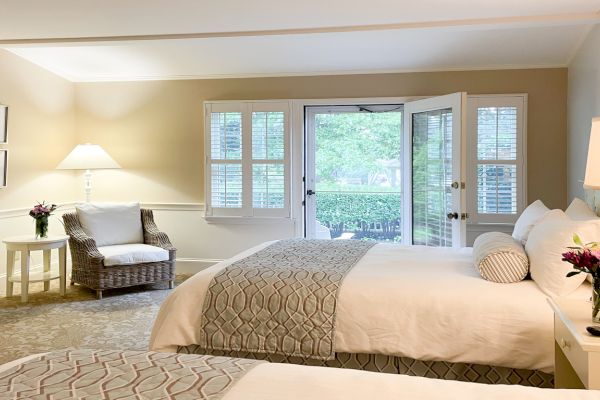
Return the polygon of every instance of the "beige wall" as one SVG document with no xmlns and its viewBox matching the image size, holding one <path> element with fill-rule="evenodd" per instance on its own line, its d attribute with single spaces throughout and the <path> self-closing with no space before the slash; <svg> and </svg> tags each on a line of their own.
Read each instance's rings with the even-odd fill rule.
<svg viewBox="0 0 600 400">
<path fill-rule="evenodd" d="M 74 91 L 73 84 L 0 48 L 0 104 L 9 105 L 8 132 L 8 144 L 4 145 L 0 144 L 0 149 L 9 149 L 8 186 L 0 189 L 0 210 L 30 206 L 37 200 L 46 200 L 57 203 L 74 200 L 74 176 L 72 172 L 55 170 L 56 165 L 66 156 L 75 144 Z"/>
<path fill-rule="evenodd" d="M 568 192 L 569 198 L 576 197 L 584 198 L 582 182 L 585 172 L 585 167 L 587 158 L 588 144 L 592 118 L 600 116 L 600 24 L 592 30 L 580 48 L 569 68 L 569 82 L 568 105 L 569 120 L 568 139 Z"/>
<path fill-rule="evenodd" d="M 80 141 L 88 141 L 102 144 L 125 168 L 119 171 L 103 171 L 94 179 L 96 199 L 103 200 L 139 199 L 152 202 L 204 202 L 203 173 L 203 114 L 202 102 L 206 100 L 372 97 L 437 95 L 466 90 L 469 94 L 529 93 L 528 132 L 528 196 L 530 201 L 540 198 L 550 207 L 564 207 L 566 203 L 566 126 L 567 69 L 530 69 L 515 70 L 328 76 L 213 80 L 197 80 L 138 82 L 90 83 L 76 84 L 77 126 Z"/>
</svg>

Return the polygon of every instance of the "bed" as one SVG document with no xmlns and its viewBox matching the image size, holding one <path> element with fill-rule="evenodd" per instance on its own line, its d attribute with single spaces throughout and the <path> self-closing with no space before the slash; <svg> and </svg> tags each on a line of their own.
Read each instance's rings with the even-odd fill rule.
<svg viewBox="0 0 600 400">
<path fill-rule="evenodd" d="M 489 385 L 351 370 L 283 364 L 223 357 L 131 351 L 103 350 L 66 350 L 35 355 L 0 366 L 0 398 L 55 399 L 67 398 L 140 399 L 185 399 L 232 400 L 307 399 L 322 400 L 375 398 L 380 399 L 491 399 L 508 399 L 512 398 L 576 400 L 599 399 L 598 391 L 541 389 L 516 385 Z"/>
<path fill-rule="evenodd" d="M 177 288 L 163 304 L 154 325 L 150 342 L 150 350 L 156 351 L 220 355 L 263 359 L 275 362 L 341 367 L 488 383 L 512 383 L 543 387 L 552 386 L 553 360 L 553 313 L 547 303 L 545 294 L 530 280 L 509 284 L 498 284 L 482 279 L 473 265 L 471 248 L 456 249 L 388 244 L 376 244 L 367 251 L 345 277 L 338 294 L 334 344 L 335 359 L 323 360 L 258 352 L 208 349 L 200 344 L 204 302 L 213 278 L 227 267 L 270 246 L 271 242 L 257 246 L 196 274 Z M 590 286 L 586 282 L 568 297 L 583 299 L 589 298 Z"/>
</svg>

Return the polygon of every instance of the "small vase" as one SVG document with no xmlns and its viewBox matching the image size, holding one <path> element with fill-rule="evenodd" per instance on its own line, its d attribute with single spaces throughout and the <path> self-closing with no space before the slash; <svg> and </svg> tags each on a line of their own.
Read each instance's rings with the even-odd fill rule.
<svg viewBox="0 0 600 400">
<path fill-rule="evenodd" d="M 45 238 L 48 236 L 48 216 L 42 216 L 40 217 L 35 219 L 35 235 L 36 239 Z"/>
<path fill-rule="evenodd" d="M 592 319 L 594 323 L 600 323 L 600 279 L 593 277 L 592 280 Z"/>
</svg>

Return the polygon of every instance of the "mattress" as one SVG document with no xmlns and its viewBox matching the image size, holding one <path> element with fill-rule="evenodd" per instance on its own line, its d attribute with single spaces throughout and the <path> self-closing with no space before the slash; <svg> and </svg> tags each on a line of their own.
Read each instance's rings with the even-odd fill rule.
<svg viewBox="0 0 600 400">
<path fill-rule="evenodd" d="M 147 357 L 137 357 L 135 364 L 130 359 L 131 355 L 126 354 L 116 363 L 96 362 L 96 366 L 87 364 L 83 366 L 72 363 L 56 363 L 35 369 L 27 368 L 27 361 L 35 362 L 44 355 L 29 356 L 27 360 L 19 360 L 0 366 L 0 374 L 9 377 L 0 380 L 0 392 L 14 394 L 16 390 L 26 388 L 40 394 L 28 398 L 45 398 L 48 392 L 66 395 L 77 392 L 81 386 L 104 394 L 102 398 L 115 398 L 110 393 L 137 392 L 136 398 L 144 397 L 136 388 L 152 389 L 155 399 L 169 397 L 156 395 L 157 390 L 173 391 L 173 384 L 167 383 L 174 373 L 191 375 L 190 383 L 216 384 L 225 388 L 217 393 L 205 391 L 195 396 L 183 393 L 175 397 L 179 399 L 270 400 L 288 399 L 339 400 L 372 398 L 379 399 L 429 399 L 433 400 L 454 399 L 470 400 L 487 399 L 572 400 L 599 399 L 598 391 L 541 389 L 514 385 L 490 385 L 452 381 L 342 369 L 302 366 L 290 364 L 260 363 L 234 379 L 224 370 L 187 367 L 204 360 L 213 365 L 236 364 L 243 360 L 201 356 L 168 357 L 177 360 L 166 368 L 158 368 L 152 365 L 153 357 L 149 352 Z M 59 369 L 61 379 L 46 379 L 41 377 L 53 375 Z M 26 370 L 28 374 L 18 374 L 18 370 Z M 89 370 L 94 370 L 96 374 L 90 374 Z M 147 369 L 154 369 L 150 375 Z"/>
<path fill-rule="evenodd" d="M 492 283 L 481 278 L 473 264 L 471 248 L 456 249 L 390 244 L 377 244 L 363 257 L 347 275 L 339 292 L 334 348 L 336 352 L 378 354 L 408 357 L 418 360 L 481 364 L 512 368 L 553 372 L 553 313 L 546 300 L 546 295 L 530 280 L 509 284 Z M 150 342 L 150 350 L 174 352 L 178 346 L 197 344 L 203 301 L 212 277 L 228 265 L 265 247 L 270 243 L 264 243 L 196 274 L 177 288 L 163 304 L 154 325 Z M 569 297 L 587 299 L 590 295 L 590 285 L 585 283 Z"/>
</svg>

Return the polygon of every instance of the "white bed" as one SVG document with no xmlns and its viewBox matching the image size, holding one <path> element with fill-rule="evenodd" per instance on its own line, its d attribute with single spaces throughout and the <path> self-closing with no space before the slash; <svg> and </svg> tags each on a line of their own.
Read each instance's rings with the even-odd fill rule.
<svg viewBox="0 0 600 400">
<path fill-rule="evenodd" d="M 485 399 L 492 400 L 508 399 L 553 400 L 584 400 L 600 398 L 599 391 L 542 389 L 512 385 L 490 385 L 453 381 L 343 369 L 303 366 L 288 364 L 263 363 L 254 367 L 242 376 L 233 380 L 229 387 L 214 397 L 226 400 L 279 400 L 310 399 L 314 400 L 378 399 L 426 399 L 437 400 L 450 399 L 473 400 Z M 20 388 L 35 392 L 61 392 L 71 398 L 77 396 L 79 387 L 84 386 L 105 394 L 101 398 L 114 398 L 106 388 L 124 387 L 137 378 L 139 388 L 140 375 L 132 376 L 131 371 L 121 369 L 128 359 L 124 358 L 115 363 L 96 362 L 98 369 L 94 379 L 89 379 L 81 366 L 55 363 L 52 368 L 62 370 L 61 379 L 43 379 L 43 386 L 36 380 L 25 375 L 15 375 L 11 368 L 23 368 L 24 362 L 38 360 L 43 355 L 34 355 L 0 366 L 0 373 L 12 374 L 12 378 L 0 379 L 0 393 L 12 393 Z M 169 387 L 170 370 L 179 372 L 187 367 L 184 361 L 162 370 L 163 379 L 155 377 L 156 387 Z M 224 374 L 200 375 L 211 372 L 204 369 L 193 369 L 190 373 L 205 379 L 232 379 Z M 157 366 L 151 361 L 142 366 L 144 371 Z M 38 367 L 36 375 L 43 375 L 50 369 Z M 183 394 L 176 398 L 200 398 Z M 135 398 L 148 398 L 136 392 Z M 205 399 L 213 399 L 211 395 L 205 393 Z M 46 398 L 44 393 L 35 397 Z"/>
<path fill-rule="evenodd" d="M 387 244 L 377 244 L 357 263 L 344 280 L 339 295 L 335 341 L 335 351 L 341 353 L 361 353 L 400 356 L 427 361 L 444 361 L 553 372 L 553 314 L 542 291 L 530 280 L 509 284 L 492 283 L 481 278 L 473 265 L 471 248 L 455 249 Z M 177 288 L 163 304 L 154 325 L 150 343 L 150 350 L 173 352 L 179 347 L 197 343 L 203 301 L 212 277 L 231 263 L 266 247 L 270 243 L 264 243 L 196 274 Z M 585 299 L 590 297 L 590 286 L 586 282 L 568 297 Z"/>
</svg>

